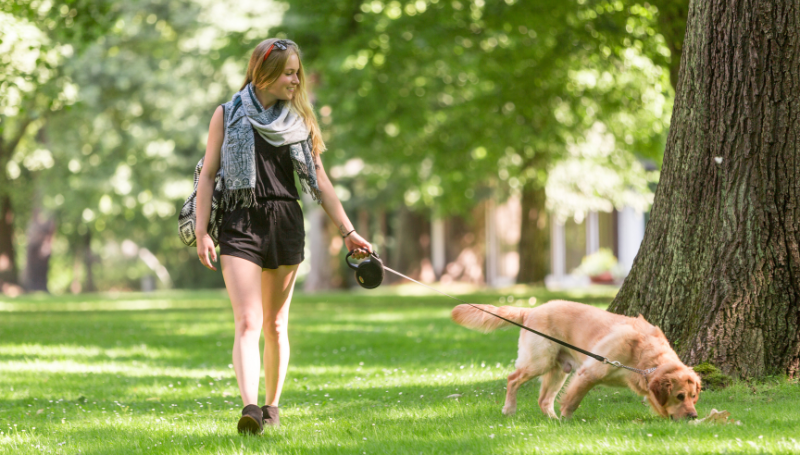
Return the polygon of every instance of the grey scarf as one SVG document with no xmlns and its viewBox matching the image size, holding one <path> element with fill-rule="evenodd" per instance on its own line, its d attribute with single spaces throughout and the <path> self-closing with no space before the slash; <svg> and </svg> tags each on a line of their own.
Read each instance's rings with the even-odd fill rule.
<svg viewBox="0 0 800 455">
<path fill-rule="evenodd" d="M 255 192 L 256 180 L 254 128 L 269 144 L 277 147 L 288 145 L 295 172 L 299 177 L 303 191 L 309 194 L 317 203 L 321 202 L 321 193 L 318 185 L 312 150 L 310 134 L 303 118 L 288 107 L 289 103 L 278 101 L 268 109 L 264 109 L 256 97 L 252 83 L 233 96 L 231 101 L 225 104 L 225 124 L 221 164 L 224 183 L 223 205 L 227 211 L 237 207 L 251 207 L 256 205 Z"/>
</svg>

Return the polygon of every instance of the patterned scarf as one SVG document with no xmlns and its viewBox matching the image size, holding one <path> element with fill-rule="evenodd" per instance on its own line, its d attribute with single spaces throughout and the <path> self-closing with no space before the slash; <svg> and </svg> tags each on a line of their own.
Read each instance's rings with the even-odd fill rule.
<svg viewBox="0 0 800 455">
<path fill-rule="evenodd" d="M 224 184 L 223 205 L 227 211 L 237 207 L 251 207 L 256 205 L 255 191 L 256 181 L 255 150 L 255 139 L 252 128 L 270 144 L 277 147 L 289 145 L 290 156 L 304 192 L 310 194 L 313 200 L 321 204 L 321 193 L 318 185 L 312 150 L 310 134 L 303 118 L 288 107 L 289 103 L 280 100 L 268 109 L 264 109 L 256 97 L 251 83 L 234 96 L 231 101 L 225 104 L 225 124 L 221 165 Z"/>
</svg>

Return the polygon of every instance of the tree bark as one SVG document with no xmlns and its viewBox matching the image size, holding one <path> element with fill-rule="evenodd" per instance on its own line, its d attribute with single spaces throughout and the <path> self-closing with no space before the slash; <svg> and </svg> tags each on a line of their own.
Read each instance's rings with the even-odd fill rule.
<svg viewBox="0 0 800 455">
<path fill-rule="evenodd" d="M 0 195 L 0 286 L 4 283 L 18 285 L 18 274 L 16 260 L 16 255 L 14 245 L 14 226 L 13 222 L 14 218 L 10 196 L 7 194 Z M 5 180 L 3 174 L 0 178 Z M 1 173 L 6 171 L 0 170 Z"/>
<path fill-rule="evenodd" d="M 683 360 L 690 365 L 708 361 L 737 377 L 756 377 L 771 374 L 794 373 L 800 354 L 800 123 L 800 8 L 795 0 L 691 0 L 678 86 L 661 179 L 641 249 L 610 311 L 631 315 L 641 314 L 663 329 Z"/>
<path fill-rule="evenodd" d="M 521 209 L 522 213 L 520 242 L 518 246 L 519 262 L 519 271 L 517 277 L 517 283 L 534 283 L 543 281 L 549 268 L 549 249 L 550 245 L 549 232 L 545 208 L 546 196 L 544 187 L 535 182 L 528 182 L 523 189 L 521 201 Z"/>
<path fill-rule="evenodd" d="M 21 120 L 19 126 L 7 141 L 6 136 L 6 126 L 9 122 L 6 116 L 0 113 L 0 217 L 0 264 L 0 290 L 4 283 L 15 285 L 19 283 L 14 244 L 14 212 L 12 200 L 10 196 L 10 182 L 7 173 L 7 165 L 30 124 L 34 121 L 34 117 L 26 117 Z"/>
</svg>

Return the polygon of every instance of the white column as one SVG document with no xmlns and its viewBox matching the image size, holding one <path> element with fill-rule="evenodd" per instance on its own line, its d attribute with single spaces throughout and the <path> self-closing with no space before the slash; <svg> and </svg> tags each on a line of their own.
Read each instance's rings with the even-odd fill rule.
<svg viewBox="0 0 800 455">
<path fill-rule="evenodd" d="M 644 236 L 644 215 L 631 207 L 626 206 L 622 210 L 618 212 L 618 249 L 619 255 L 618 262 L 620 266 L 625 273 L 629 272 L 636 256 Z"/>
<path fill-rule="evenodd" d="M 439 277 L 443 274 L 446 263 L 445 234 L 445 220 L 442 218 L 437 218 L 432 221 L 431 226 L 431 260 L 433 269 L 436 276 Z"/>
<path fill-rule="evenodd" d="M 495 218 L 496 210 L 495 204 L 493 199 L 488 199 L 486 203 L 485 224 L 486 238 L 485 236 L 486 250 L 486 284 L 493 287 L 496 283 L 498 274 L 498 241 L 496 233 L 496 222 Z"/>
<path fill-rule="evenodd" d="M 590 211 L 586 219 L 586 255 L 591 255 L 599 250 L 599 224 L 598 213 L 594 211 Z"/>
<path fill-rule="evenodd" d="M 551 242 L 550 246 L 551 250 L 551 273 L 557 280 L 561 280 L 566 274 L 566 250 L 564 224 L 560 223 L 555 216 L 551 214 L 550 218 L 551 222 Z"/>
</svg>

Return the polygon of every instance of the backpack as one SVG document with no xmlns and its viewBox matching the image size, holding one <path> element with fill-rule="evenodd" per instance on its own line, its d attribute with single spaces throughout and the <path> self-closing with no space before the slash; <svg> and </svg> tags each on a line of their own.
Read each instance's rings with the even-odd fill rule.
<svg viewBox="0 0 800 455">
<path fill-rule="evenodd" d="M 183 243 L 191 247 L 196 246 L 196 208 L 197 188 L 204 161 L 204 157 L 202 157 L 196 166 L 194 174 L 194 190 L 184 203 L 182 208 L 179 213 L 178 220 L 179 235 Z M 214 189 L 212 194 L 211 209 L 207 231 L 216 247 L 219 243 L 219 232 L 221 227 L 224 210 L 223 203 L 224 182 L 222 169 L 221 166 L 215 177 Z M 223 109 L 223 129 L 226 122 L 225 111 L 225 105 L 222 105 Z"/>
<path fill-rule="evenodd" d="M 197 188 L 204 161 L 204 156 L 198 163 L 195 169 L 194 176 L 194 190 L 184 203 L 178 217 L 179 225 L 179 235 L 184 244 L 191 247 L 196 245 L 196 210 Z M 222 171 L 220 168 L 215 177 L 215 183 L 212 195 L 211 208 L 207 231 L 216 246 L 218 245 L 219 233 L 222 221 L 224 211 L 222 207 L 224 184 L 224 180 L 222 177 Z"/>
</svg>

